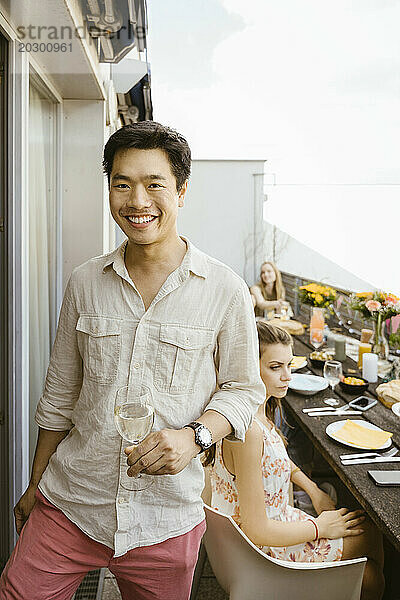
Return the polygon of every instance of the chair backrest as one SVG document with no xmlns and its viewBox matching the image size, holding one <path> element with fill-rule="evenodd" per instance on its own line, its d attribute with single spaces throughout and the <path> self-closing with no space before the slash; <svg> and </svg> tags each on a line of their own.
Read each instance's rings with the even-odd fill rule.
<svg viewBox="0 0 400 600">
<path fill-rule="evenodd" d="M 285 561 L 272 558 L 260 551 L 246 536 L 231 518 L 205 505 L 207 528 L 204 541 L 210 564 L 220 585 L 230 596 L 230 600 L 309 600 L 320 590 L 325 600 L 359 600 L 362 580 L 366 559 L 362 558 L 349 561 L 317 563 L 304 563 Z"/>
</svg>

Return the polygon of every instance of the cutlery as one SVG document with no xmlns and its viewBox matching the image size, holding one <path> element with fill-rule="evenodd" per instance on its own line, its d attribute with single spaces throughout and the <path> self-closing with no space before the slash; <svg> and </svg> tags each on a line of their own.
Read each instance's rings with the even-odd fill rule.
<svg viewBox="0 0 400 600">
<path fill-rule="evenodd" d="M 336 407 L 327 407 L 329 406 L 314 408 L 305 408 L 301 411 L 308 414 L 311 413 L 323 411 L 327 411 L 344 412 L 348 410 L 349 406 L 348 403 L 347 405 L 335 408 Z"/>
<path fill-rule="evenodd" d="M 398 448 L 394 447 L 385 452 L 380 453 L 374 452 L 365 452 L 361 453 L 340 455 L 341 460 L 361 458 L 380 457 L 388 457 L 396 455 L 398 452 Z"/>
<path fill-rule="evenodd" d="M 386 457 L 368 458 L 348 460 L 342 460 L 342 466 L 355 465 L 371 463 L 383 463 L 396 462 L 400 462 L 400 457 L 396 456 L 392 457 Z"/>
<path fill-rule="evenodd" d="M 345 415 L 343 416 L 352 415 L 360 415 L 364 414 L 360 411 L 350 411 L 350 410 L 345 412 L 343 411 L 338 411 L 326 410 L 322 412 L 307 413 L 309 417 L 332 416 L 338 416 Z"/>
</svg>

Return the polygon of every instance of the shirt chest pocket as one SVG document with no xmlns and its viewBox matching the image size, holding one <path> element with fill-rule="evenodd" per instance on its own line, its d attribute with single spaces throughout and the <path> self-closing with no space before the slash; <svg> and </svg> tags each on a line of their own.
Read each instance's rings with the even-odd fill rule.
<svg viewBox="0 0 400 600">
<path fill-rule="evenodd" d="M 212 358 L 213 330 L 208 329 L 165 324 L 160 326 L 159 342 L 154 373 L 154 384 L 157 390 L 173 394 L 192 393 L 200 375 L 203 361 L 207 359 L 207 355 Z"/>
<path fill-rule="evenodd" d="M 111 383 L 115 380 L 119 366 L 121 342 L 121 320 L 102 316 L 81 315 L 78 320 L 76 327 L 78 334 L 78 344 L 83 360 L 85 376 L 92 380 L 102 384 L 107 384 Z"/>
</svg>

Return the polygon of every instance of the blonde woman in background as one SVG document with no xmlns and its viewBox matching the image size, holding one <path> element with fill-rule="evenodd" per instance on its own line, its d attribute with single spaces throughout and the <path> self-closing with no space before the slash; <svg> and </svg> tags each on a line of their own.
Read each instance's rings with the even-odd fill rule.
<svg viewBox="0 0 400 600">
<path fill-rule="evenodd" d="M 253 299 L 253 305 L 255 302 L 255 316 L 271 318 L 276 313 L 281 313 L 282 308 L 287 308 L 289 317 L 293 315 L 290 305 L 285 299 L 285 289 L 282 280 L 281 273 L 274 263 L 269 260 L 261 264 L 260 275 L 260 280 L 249 289 Z"/>
</svg>

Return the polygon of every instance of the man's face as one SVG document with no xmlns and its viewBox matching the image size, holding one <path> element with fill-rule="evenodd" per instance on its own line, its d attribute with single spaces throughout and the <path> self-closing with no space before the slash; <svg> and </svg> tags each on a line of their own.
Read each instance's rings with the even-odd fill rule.
<svg viewBox="0 0 400 600">
<path fill-rule="evenodd" d="M 178 207 L 182 206 L 187 186 L 186 182 L 178 194 L 176 187 L 176 179 L 172 172 L 168 158 L 166 153 L 159 149 L 144 150 L 138 149 L 122 149 L 115 154 L 110 180 L 110 207 L 113 218 L 123 231 L 131 242 L 138 244 L 148 244 L 170 240 L 178 235 L 176 226 Z"/>
</svg>

